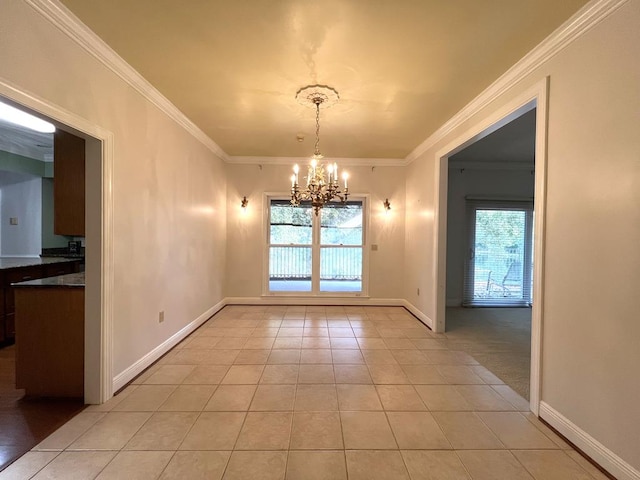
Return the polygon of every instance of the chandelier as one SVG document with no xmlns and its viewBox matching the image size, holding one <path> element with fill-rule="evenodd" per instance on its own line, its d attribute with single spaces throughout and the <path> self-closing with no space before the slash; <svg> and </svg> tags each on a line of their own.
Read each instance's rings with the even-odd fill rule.
<svg viewBox="0 0 640 480">
<path fill-rule="evenodd" d="M 339 183 L 338 168 L 337 163 L 327 163 L 326 167 L 321 162 L 323 157 L 319 149 L 320 108 L 326 108 L 336 103 L 339 98 L 338 92 L 333 88 L 322 85 L 310 85 L 300 89 L 296 94 L 296 98 L 301 104 L 316 108 L 316 133 L 315 150 L 308 168 L 305 184 L 302 188 L 299 184 L 299 165 L 294 165 L 293 169 L 294 173 L 291 177 L 291 204 L 298 207 L 301 202 L 310 201 L 316 215 L 325 204 L 331 201 L 338 201 L 345 203 L 348 197 L 348 188 L 347 184 L 348 174 L 343 171 L 342 176 L 344 188 L 341 190 Z"/>
</svg>

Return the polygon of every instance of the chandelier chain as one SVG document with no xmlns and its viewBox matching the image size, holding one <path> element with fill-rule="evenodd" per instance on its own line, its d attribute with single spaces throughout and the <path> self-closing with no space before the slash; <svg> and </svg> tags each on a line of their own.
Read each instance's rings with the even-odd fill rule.
<svg viewBox="0 0 640 480">
<path fill-rule="evenodd" d="M 314 99 L 314 102 L 316 106 L 316 134 L 315 151 L 315 155 L 320 157 L 319 142 L 320 120 L 320 105 L 322 102 L 322 98 L 318 97 Z"/>
</svg>

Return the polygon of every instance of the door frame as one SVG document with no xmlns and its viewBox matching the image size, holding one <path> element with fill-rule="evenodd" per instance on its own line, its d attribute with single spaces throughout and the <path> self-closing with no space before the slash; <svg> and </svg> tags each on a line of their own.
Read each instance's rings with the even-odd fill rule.
<svg viewBox="0 0 640 480">
<path fill-rule="evenodd" d="M 544 297 L 544 276 L 546 205 L 547 138 L 549 76 L 547 76 L 516 97 L 492 114 L 474 122 L 467 130 L 446 146 L 438 151 L 436 155 L 434 191 L 434 223 L 435 235 L 434 262 L 436 274 L 435 300 L 436 304 L 433 326 L 436 332 L 445 332 L 446 296 L 446 272 L 448 163 L 449 157 L 457 153 L 473 143 L 487 136 L 526 112 L 536 108 L 535 171 L 534 211 L 536 216 L 534 231 L 533 293 L 531 336 L 530 396 L 530 410 L 538 416 L 540 406 L 541 390 L 542 337 Z"/>
<path fill-rule="evenodd" d="M 86 202 L 85 218 L 86 264 L 84 355 L 84 402 L 88 404 L 101 404 L 113 396 L 112 344 L 113 314 L 113 184 L 114 138 L 113 133 L 51 102 L 10 83 L 0 77 L 0 95 L 16 106 L 48 118 L 59 128 L 86 139 L 86 176 L 85 180 Z"/>
</svg>

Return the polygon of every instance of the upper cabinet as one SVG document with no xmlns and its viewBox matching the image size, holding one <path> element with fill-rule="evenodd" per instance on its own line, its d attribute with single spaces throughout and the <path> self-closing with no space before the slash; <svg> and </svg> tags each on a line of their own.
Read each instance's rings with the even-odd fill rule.
<svg viewBox="0 0 640 480">
<path fill-rule="evenodd" d="M 55 235 L 79 236 L 85 236 L 85 140 L 74 135 L 57 129 L 54 135 L 54 231 Z"/>
</svg>

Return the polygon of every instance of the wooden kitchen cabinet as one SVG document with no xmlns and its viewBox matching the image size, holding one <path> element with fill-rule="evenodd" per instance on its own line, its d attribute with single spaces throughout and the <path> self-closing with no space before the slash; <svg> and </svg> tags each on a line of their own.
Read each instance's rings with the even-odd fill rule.
<svg viewBox="0 0 640 480">
<path fill-rule="evenodd" d="M 78 272 L 80 268 L 81 260 L 77 260 L 17 267 L 0 270 L 0 345 L 5 344 L 13 343 L 15 336 L 15 299 L 14 290 L 10 285 L 14 283 Z"/>
<path fill-rule="evenodd" d="M 61 130 L 56 130 L 54 137 L 54 177 L 53 181 L 54 201 L 54 231 L 55 235 L 79 236 L 85 236 L 85 141 L 81 138 Z"/>
<path fill-rule="evenodd" d="M 40 278 L 43 276 L 43 269 L 41 265 L 37 265 L 6 270 L 4 274 L 3 284 L 2 288 L 3 292 L 3 304 L 5 328 L 5 336 L 7 341 L 12 341 L 15 337 L 15 308 L 14 295 L 11 286 L 12 283 L 20 282 Z"/>
<path fill-rule="evenodd" d="M 21 286 L 15 288 L 18 317 L 18 340 L 16 346 L 16 388 L 24 388 L 27 396 L 67 397 L 83 398 L 84 393 L 84 287 L 73 288 L 61 287 L 41 287 Z"/>
</svg>

